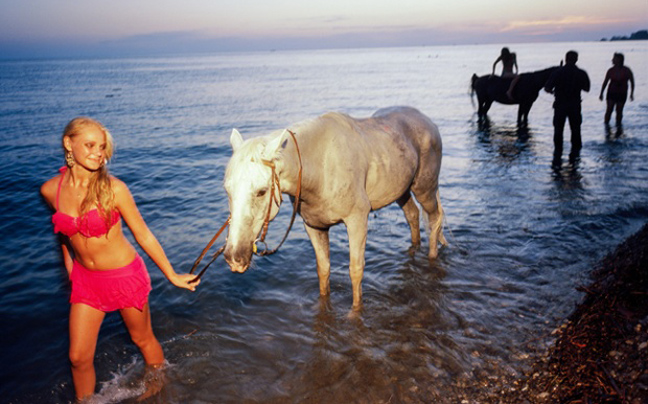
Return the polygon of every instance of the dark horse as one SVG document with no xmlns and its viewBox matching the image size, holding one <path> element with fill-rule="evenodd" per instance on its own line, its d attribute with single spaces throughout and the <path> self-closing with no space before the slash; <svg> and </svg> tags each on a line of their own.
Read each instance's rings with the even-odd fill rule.
<svg viewBox="0 0 648 404">
<path fill-rule="evenodd" d="M 480 119 L 486 118 L 487 113 L 490 108 L 493 101 L 508 105 L 519 104 L 518 113 L 518 124 L 524 123 L 528 123 L 528 114 L 533 104 L 538 97 L 540 90 L 544 87 L 552 72 L 559 67 L 551 67 L 546 69 L 529 73 L 524 73 L 519 75 L 519 79 L 513 91 L 513 99 L 508 97 L 507 92 L 513 78 L 511 77 L 503 78 L 499 76 L 492 75 L 478 76 L 475 73 L 472 77 L 472 97 L 476 91 L 479 105 L 478 108 L 478 115 Z"/>
</svg>

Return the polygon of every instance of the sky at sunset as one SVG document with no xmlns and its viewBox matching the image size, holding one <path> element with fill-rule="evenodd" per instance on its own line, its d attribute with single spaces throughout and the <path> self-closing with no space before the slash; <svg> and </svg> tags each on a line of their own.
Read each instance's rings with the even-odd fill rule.
<svg viewBox="0 0 648 404">
<path fill-rule="evenodd" d="M 648 0 L 459 0 L 449 1 L 427 0 L 185 0 L 0 0 L 0 58 L 37 57 L 146 55 L 162 53 L 369 47 L 572 41 L 593 41 L 614 36 L 624 36 L 648 27 Z"/>
</svg>

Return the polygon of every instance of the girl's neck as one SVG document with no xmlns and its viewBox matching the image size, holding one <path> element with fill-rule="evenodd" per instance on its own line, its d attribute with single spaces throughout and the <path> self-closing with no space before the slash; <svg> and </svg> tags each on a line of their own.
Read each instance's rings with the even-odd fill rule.
<svg viewBox="0 0 648 404">
<path fill-rule="evenodd" d="M 69 173 L 69 184 L 74 187 L 88 188 L 87 187 L 92 176 L 93 172 L 90 171 L 82 167 L 77 164 L 72 167 L 68 169 Z"/>
</svg>

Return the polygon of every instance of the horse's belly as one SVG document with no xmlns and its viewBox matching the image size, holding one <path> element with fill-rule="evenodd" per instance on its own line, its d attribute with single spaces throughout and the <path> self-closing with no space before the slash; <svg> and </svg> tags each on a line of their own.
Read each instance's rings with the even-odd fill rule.
<svg viewBox="0 0 648 404">
<path fill-rule="evenodd" d="M 367 195 L 371 204 L 372 210 L 377 210 L 392 203 L 405 193 L 411 185 L 416 171 L 416 165 L 412 164 L 412 160 L 407 159 L 397 164 L 392 164 L 388 167 L 384 167 L 382 163 L 379 168 L 369 170 L 367 177 L 366 188 Z"/>
</svg>

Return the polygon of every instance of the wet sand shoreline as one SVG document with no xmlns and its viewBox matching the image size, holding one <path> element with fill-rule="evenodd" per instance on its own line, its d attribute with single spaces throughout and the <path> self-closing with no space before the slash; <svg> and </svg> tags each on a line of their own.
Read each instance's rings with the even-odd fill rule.
<svg viewBox="0 0 648 404">
<path fill-rule="evenodd" d="M 639 404 L 648 403 L 648 223 L 642 229 L 630 237 L 604 258 L 592 271 L 590 285 L 576 287 L 586 294 L 572 314 L 551 334 L 554 340 L 546 350 L 530 356 L 527 369 L 519 374 L 491 369 L 483 377 L 475 373 L 472 385 L 456 390 L 458 403 L 531 403 L 535 404 L 556 403 L 567 404 L 590 403 L 606 403 Z"/>
</svg>

